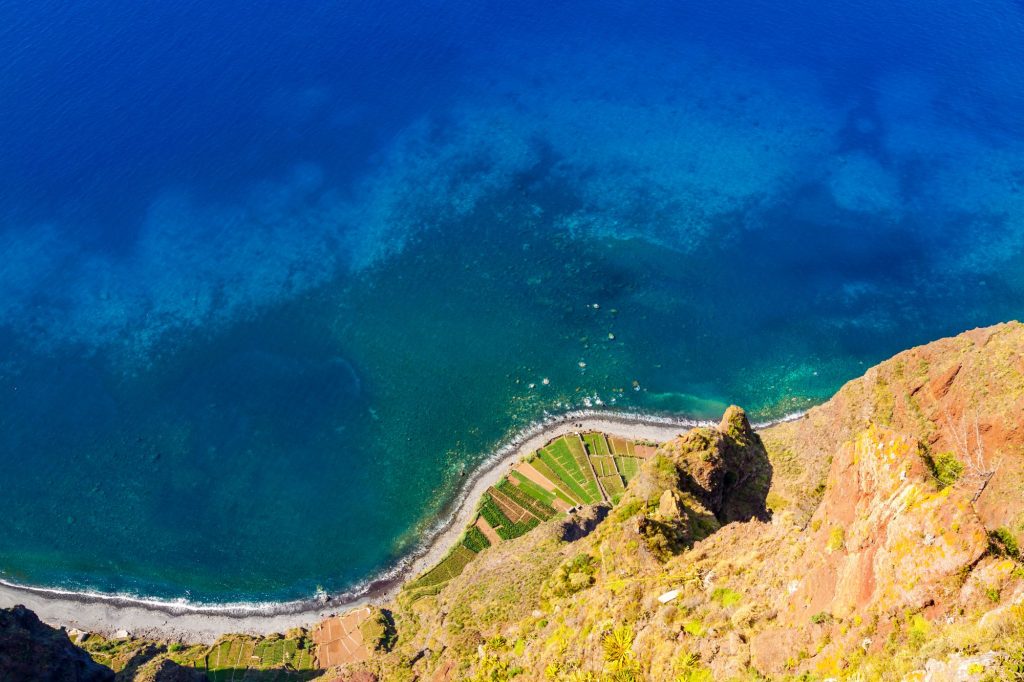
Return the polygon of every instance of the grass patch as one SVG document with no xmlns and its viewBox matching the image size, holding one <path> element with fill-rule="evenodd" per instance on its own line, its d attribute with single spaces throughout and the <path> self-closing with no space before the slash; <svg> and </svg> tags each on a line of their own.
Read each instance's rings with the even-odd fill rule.
<svg viewBox="0 0 1024 682">
<path fill-rule="evenodd" d="M 640 465 L 640 459 L 633 457 L 629 457 L 615 456 L 614 461 L 619 473 L 627 484 L 639 473 Z"/>
<path fill-rule="evenodd" d="M 609 448 L 604 435 L 600 433 L 595 432 L 582 435 L 588 453 L 592 456 L 606 456 L 610 454 Z"/>
<path fill-rule="evenodd" d="M 742 600 L 742 596 L 740 593 L 728 588 L 716 588 L 712 594 L 712 599 L 720 604 L 724 609 L 739 604 Z"/>
<path fill-rule="evenodd" d="M 701 620 L 691 619 L 683 622 L 683 630 L 692 636 L 697 637 L 702 637 L 705 633 L 705 628 Z"/>
<path fill-rule="evenodd" d="M 475 557 L 475 553 L 463 544 L 458 544 L 441 562 L 408 585 L 408 589 L 413 590 L 419 588 L 439 586 L 451 579 L 461 574 L 466 565 Z"/>
</svg>

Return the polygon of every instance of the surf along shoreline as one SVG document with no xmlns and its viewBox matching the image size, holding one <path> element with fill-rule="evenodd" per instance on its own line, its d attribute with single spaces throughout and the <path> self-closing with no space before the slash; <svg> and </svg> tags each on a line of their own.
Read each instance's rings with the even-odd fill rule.
<svg viewBox="0 0 1024 682">
<path fill-rule="evenodd" d="M 383 603 L 394 597 L 406 581 L 438 563 L 466 529 L 476 511 L 477 502 L 488 487 L 497 483 L 518 461 L 560 436 L 575 432 L 596 431 L 637 441 L 664 442 L 695 426 L 713 422 L 668 416 L 604 410 L 577 410 L 550 416 L 515 434 L 472 470 L 463 480 L 457 492 L 439 512 L 435 521 L 421 533 L 421 541 L 404 557 L 385 570 L 342 594 L 284 602 L 204 604 L 28 586 L 0 579 L 0 608 L 22 603 L 50 625 L 109 634 L 125 629 L 131 636 L 209 644 L 225 633 L 267 635 L 298 627 L 310 627 L 324 618 L 362 605 Z M 753 426 L 756 430 L 800 418 L 806 412 L 799 412 Z"/>
</svg>

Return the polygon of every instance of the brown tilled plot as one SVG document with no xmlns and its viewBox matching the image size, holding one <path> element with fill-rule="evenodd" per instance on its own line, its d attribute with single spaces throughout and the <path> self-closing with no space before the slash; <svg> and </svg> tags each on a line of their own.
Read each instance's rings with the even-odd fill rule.
<svg viewBox="0 0 1024 682">
<path fill-rule="evenodd" d="M 475 525 L 484 535 L 492 545 L 496 545 L 501 542 L 501 538 L 486 520 L 483 516 L 478 516 Z"/>
<path fill-rule="evenodd" d="M 549 492 L 553 493 L 557 490 L 571 499 L 573 498 L 553 482 L 541 473 L 529 463 L 524 461 L 516 465 L 515 469 L 527 479 L 540 486 Z M 555 498 L 551 504 L 557 511 L 565 512 L 569 510 L 570 505 L 560 498 Z"/>
<path fill-rule="evenodd" d="M 497 505 L 510 521 L 516 523 L 536 517 L 528 511 L 524 509 L 515 502 L 492 486 L 488 491 L 494 501 Z"/>
<path fill-rule="evenodd" d="M 640 458 L 648 458 L 654 455 L 657 451 L 657 447 L 655 446 L 637 444 L 634 446 L 635 450 L 635 455 Z"/>
<path fill-rule="evenodd" d="M 515 470 L 529 480 L 550 492 L 554 492 L 557 487 L 555 483 L 551 481 L 545 476 L 538 471 L 529 463 L 524 461 L 519 463 L 515 466 Z"/>
<path fill-rule="evenodd" d="M 359 627 L 372 613 L 367 606 L 339 616 L 334 616 L 323 621 L 313 630 L 313 639 L 317 646 L 317 661 L 320 668 L 325 669 L 337 665 L 362 662 L 370 658 L 370 653 L 364 643 Z"/>
<path fill-rule="evenodd" d="M 634 456 L 634 447 L 632 442 L 624 438 L 615 436 L 608 436 L 607 439 L 612 455 L 629 456 Z"/>
</svg>

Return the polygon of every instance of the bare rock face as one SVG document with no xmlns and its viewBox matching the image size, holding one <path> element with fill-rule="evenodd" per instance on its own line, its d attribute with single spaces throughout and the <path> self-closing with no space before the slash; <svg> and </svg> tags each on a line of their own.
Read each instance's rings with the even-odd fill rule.
<svg viewBox="0 0 1024 682">
<path fill-rule="evenodd" d="M 771 479 L 771 469 L 765 449 L 758 435 L 753 431 L 744 411 L 735 405 L 727 409 L 717 428 L 704 427 L 696 428 L 663 446 L 662 450 L 676 465 L 680 473 L 680 488 L 692 495 L 722 523 L 767 518 L 765 499 Z"/>
<path fill-rule="evenodd" d="M 682 518 L 683 514 L 681 496 L 677 491 L 671 490 L 665 490 L 660 499 L 657 513 L 659 517 L 667 521 L 676 521 Z"/>
<path fill-rule="evenodd" d="M 58 630 L 43 624 L 33 612 L 22 606 L 16 606 L 9 609 L 0 609 L 0 679 L 22 682 L 113 682 L 115 676 L 113 671 L 96 663 L 83 651 L 74 645 L 63 630 Z"/>
<path fill-rule="evenodd" d="M 634 531 L 643 538 L 648 549 L 660 561 L 665 561 L 715 532 L 725 523 L 768 518 L 765 502 L 771 478 L 771 469 L 765 449 L 741 408 L 732 405 L 726 412 L 718 427 L 697 427 L 660 447 L 631 483 L 623 502 L 625 506 L 638 502 L 646 512 L 635 520 Z"/>
<path fill-rule="evenodd" d="M 904 351 L 845 385 L 830 401 L 809 411 L 804 419 L 770 428 L 763 435 L 772 446 L 773 463 L 787 461 L 800 472 L 775 478 L 771 490 L 809 517 L 818 501 L 806 493 L 821 483 L 838 445 L 851 440 L 872 425 L 916 437 L 923 451 L 933 457 L 952 455 L 965 467 L 957 486 L 970 492 L 975 510 L 990 532 L 1002 528 L 1013 534 L 1018 545 L 1024 545 L 1024 441 L 1024 324 L 1012 322 L 971 331 Z"/>
<path fill-rule="evenodd" d="M 787 602 L 786 618 L 793 624 L 804 623 L 816 613 L 827 612 L 836 617 L 846 617 L 858 610 L 889 613 L 904 609 L 918 609 L 958 589 L 957 575 L 976 562 L 988 549 L 988 536 L 965 491 L 952 486 L 936 491 L 923 462 L 917 440 L 888 429 L 870 427 L 840 449 L 833 461 L 825 497 L 813 518 L 809 552 L 800 571 L 805 577 Z"/>
<path fill-rule="evenodd" d="M 927 467 L 919 440 L 890 429 L 872 425 L 841 446 L 832 461 L 824 496 L 811 521 L 802 556 L 788 569 L 788 588 L 775 605 L 778 626 L 759 633 L 751 643 L 753 659 L 762 672 L 781 673 L 785 658 L 778 654 L 780 642 L 800 647 L 811 643 L 809 623 L 920 611 L 931 607 L 942 612 L 957 599 L 963 579 L 988 551 L 989 541 L 985 526 L 971 504 L 972 489 L 956 486 L 938 487 Z M 849 650 L 855 642 L 833 642 L 836 650 Z"/>
</svg>

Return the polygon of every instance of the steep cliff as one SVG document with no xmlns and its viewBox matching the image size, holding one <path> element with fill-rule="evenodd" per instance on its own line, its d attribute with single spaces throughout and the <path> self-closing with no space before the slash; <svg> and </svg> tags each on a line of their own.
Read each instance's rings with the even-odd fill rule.
<svg viewBox="0 0 1024 682">
<path fill-rule="evenodd" d="M 380 610 L 381 633 L 369 659 L 341 670 L 291 672 L 277 665 L 243 672 L 292 679 L 445 680 L 694 681 L 771 679 L 944 680 L 1024 680 L 1024 383 L 1024 325 L 1012 323 L 974 331 L 903 352 L 847 384 L 830 400 L 799 419 L 755 433 L 741 408 L 729 407 L 718 426 L 695 428 L 664 444 L 645 459 L 616 506 L 596 505 L 544 522 L 526 534 L 482 549 L 462 571 L 433 590 L 407 590 Z M 64 635 L 15 610 L 0 621 L 0 679 L 105 680 L 110 671 L 88 666 Z M 216 646 L 173 653 L 165 646 L 145 656 L 146 642 L 133 642 L 129 653 L 111 657 L 122 679 L 186 679 L 197 674 L 174 663 L 210 659 L 210 650 L 251 651 L 227 638 Z M 304 632 L 275 643 L 308 664 L 313 659 Z"/>
<path fill-rule="evenodd" d="M 717 428 L 697 428 L 661 446 L 629 486 L 622 502 L 588 533 L 574 530 L 573 521 L 551 521 L 528 535 L 485 551 L 436 596 L 393 604 L 399 645 L 369 662 L 384 679 L 718 680 L 771 678 L 956 679 L 1019 679 L 1024 671 L 1024 574 L 1019 548 L 1024 529 L 1024 326 L 1013 323 L 975 331 L 903 352 L 843 387 L 833 399 L 796 421 L 753 433 L 741 409 L 731 407 Z"/>
</svg>

